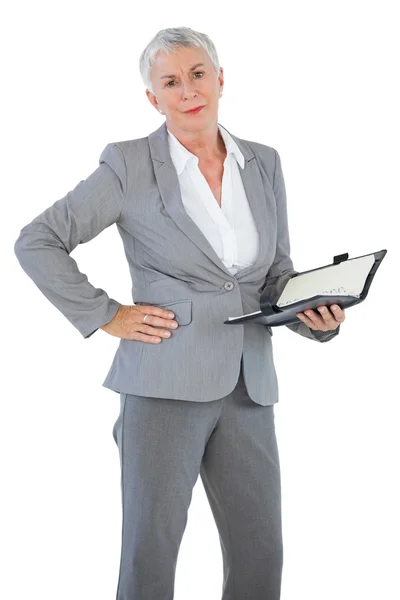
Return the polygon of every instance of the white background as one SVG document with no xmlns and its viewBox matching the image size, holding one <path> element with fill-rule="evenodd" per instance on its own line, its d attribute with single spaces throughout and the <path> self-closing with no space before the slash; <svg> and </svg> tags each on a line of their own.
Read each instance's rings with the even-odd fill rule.
<svg viewBox="0 0 400 600">
<path fill-rule="evenodd" d="M 399 192 L 399 21 L 395 16 L 396 2 L 279 2 L 226 3 L 206 2 L 48 2 L 17 2 L 3 15 L 2 138 L 2 354 L 1 453 L 2 458 L 1 531 L 2 570 L 0 596 L 9 600 L 36 598 L 43 600 L 111 600 L 116 594 L 121 538 L 120 464 L 111 430 L 119 412 L 119 395 L 102 386 L 119 341 L 100 330 L 87 340 L 44 297 L 20 267 L 12 248 L 21 228 L 97 168 L 99 155 L 107 143 L 146 136 L 160 126 L 164 118 L 149 104 L 138 68 L 139 54 L 158 30 L 186 25 L 209 35 L 216 45 L 226 79 L 218 121 L 238 137 L 270 145 L 280 152 L 287 191 L 292 260 L 299 271 L 330 263 L 335 254 L 363 255 L 384 248 L 388 251 L 365 301 L 347 310 L 339 337 L 326 344 L 315 343 L 284 328 L 275 329 L 273 343 L 281 397 L 275 411 L 282 477 L 284 552 L 282 600 L 399 599 L 399 414 L 398 240 Z M 195 488 L 176 569 L 175 600 L 220 600 L 222 585 L 222 559 L 218 534 L 199 476 Z M 115 225 L 88 244 L 77 248 L 72 255 L 91 283 L 124 304 L 132 304 L 129 270 Z"/>
</svg>

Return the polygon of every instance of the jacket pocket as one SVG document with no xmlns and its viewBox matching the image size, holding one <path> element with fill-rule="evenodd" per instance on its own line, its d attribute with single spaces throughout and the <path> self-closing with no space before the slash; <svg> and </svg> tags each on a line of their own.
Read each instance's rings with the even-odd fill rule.
<svg viewBox="0 0 400 600">
<path fill-rule="evenodd" d="M 142 305 L 150 305 L 165 308 L 172 311 L 175 315 L 174 320 L 177 321 L 179 326 L 189 324 L 192 320 L 192 300 L 180 300 L 161 304 L 157 303 L 149 302 L 135 302 L 135 304 Z"/>
</svg>

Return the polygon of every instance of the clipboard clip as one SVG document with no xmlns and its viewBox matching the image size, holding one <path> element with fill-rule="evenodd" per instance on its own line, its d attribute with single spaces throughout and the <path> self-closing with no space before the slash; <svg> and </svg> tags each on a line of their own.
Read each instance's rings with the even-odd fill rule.
<svg viewBox="0 0 400 600">
<path fill-rule="evenodd" d="M 344 254 L 334 256 L 333 260 L 333 264 L 338 264 L 348 259 L 349 258 L 349 254 L 348 253 L 344 253 Z"/>
<path fill-rule="evenodd" d="M 278 307 L 269 299 L 263 299 L 261 296 L 260 308 L 264 316 L 272 316 L 282 312 L 282 310 Z"/>
</svg>

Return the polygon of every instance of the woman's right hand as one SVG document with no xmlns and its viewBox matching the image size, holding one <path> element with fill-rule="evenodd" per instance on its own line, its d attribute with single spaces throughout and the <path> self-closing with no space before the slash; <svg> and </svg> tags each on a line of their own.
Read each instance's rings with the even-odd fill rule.
<svg viewBox="0 0 400 600">
<path fill-rule="evenodd" d="M 121 305 L 111 321 L 99 328 L 111 335 L 124 339 L 141 341 L 147 343 L 160 343 L 162 338 L 166 339 L 172 335 L 168 329 L 158 329 L 159 327 L 173 329 L 178 327 L 178 323 L 170 316 L 171 312 L 161 307 L 149 305 L 127 305 L 129 306 Z M 146 314 L 149 315 L 143 324 L 143 319 Z"/>
</svg>

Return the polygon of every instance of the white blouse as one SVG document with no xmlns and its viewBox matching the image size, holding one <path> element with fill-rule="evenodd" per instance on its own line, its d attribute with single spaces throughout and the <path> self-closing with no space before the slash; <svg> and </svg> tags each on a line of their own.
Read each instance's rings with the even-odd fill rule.
<svg viewBox="0 0 400 600">
<path fill-rule="evenodd" d="M 199 158 L 185 148 L 172 133 L 168 130 L 169 147 L 172 161 L 176 169 L 179 181 L 183 205 L 187 213 L 203 233 L 215 251 L 232 275 L 236 274 L 240 269 L 245 268 L 254 264 L 259 253 L 259 234 L 247 198 L 238 167 L 245 168 L 244 156 L 231 136 L 222 126 L 218 125 L 222 137 L 228 154 L 225 159 L 222 182 L 221 208 L 218 204 L 205 178 L 198 167 Z"/>
</svg>

